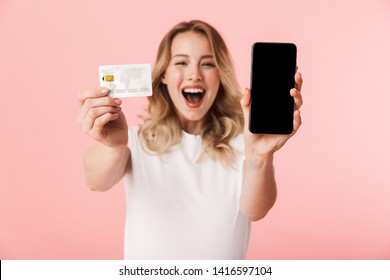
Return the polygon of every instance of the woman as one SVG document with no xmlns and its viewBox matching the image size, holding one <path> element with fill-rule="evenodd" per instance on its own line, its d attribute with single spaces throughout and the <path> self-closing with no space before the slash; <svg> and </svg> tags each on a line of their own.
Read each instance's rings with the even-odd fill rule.
<svg viewBox="0 0 390 280">
<path fill-rule="evenodd" d="M 86 181 L 91 190 L 106 191 L 123 178 L 125 179 L 127 206 L 125 234 L 125 259 L 245 259 L 250 230 L 250 222 L 258 220 L 265 216 L 276 200 L 276 186 L 273 164 L 273 156 L 299 128 L 301 122 L 299 109 L 302 104 L 300 90 L 303 80 L 298 72 L 295 77 L 297 88 L 290 90 L 296 105 L 294 116 L 294 132 L 290 135 L 255 135 L 248 131 L 248 116 L 250 93 L 248 89 L 241 95 L 228 50 L 221 36 L 213 27 L 202 21 L 180 22 L 166 34 L 159 47 L 153 74 L 153 95 L 149 99 L 148 115 L 143 117 L 145 123 L 139 127 L 128 127 L 120 106 L 121 100 L 108 97 L 108 89 L 102 88 L 81 92 L 79 96 L 80 111 L 78 121 L 83 130 L 98 142 L 86 152 L 84 164 Z"/>
</svg>

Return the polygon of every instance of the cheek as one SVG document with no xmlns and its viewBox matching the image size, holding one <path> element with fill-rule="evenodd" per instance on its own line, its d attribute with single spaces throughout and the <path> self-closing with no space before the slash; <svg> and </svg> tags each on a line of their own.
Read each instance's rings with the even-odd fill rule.
<svg viewBox="0 0 390 280">
<path fill-rule="evenodd" d="M 183 72 L 176 69 L 168 69 L 166 72 L 165 76 L 167 84 L 171 83 L 172 84 L 179 82 L 183 77 Z"/>
<path fill-rule="evenodd" d="M 208 80 L 213 83 L 218 85 L 220 81 L 220 79 L 219 72 L 216 70 L 211 71 L 208 75 Z"/>
<path fill-rule="evenodd" d="M 181 74 L 176 71 L 166 71 L 164 82 L 166 85 L 170 96 L 172 96 L 173 93 L 177 91 L 177 88 L 180 83 L 181 79 Z"/>
<path fill-rule="evenodd" d="M 220 78 L 218 74 L 216 74 L 211 76 L 210 77 L 209 82 L 212 86 L 215 91 L 218 91 L 220 84 Z"/>
</svg>

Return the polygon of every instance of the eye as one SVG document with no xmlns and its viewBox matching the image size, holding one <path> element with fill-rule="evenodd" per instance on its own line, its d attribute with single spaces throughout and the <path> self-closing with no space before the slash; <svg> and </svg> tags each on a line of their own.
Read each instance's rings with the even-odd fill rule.
<svg viewBox="0 0 390 280">
<path fill-rule="evenodd" d="M 207 68 L 211 68 L 215 67 L 215 64 L 212 62 L 206 62 L 202 63 L 202 66 Z"/>
<path fill-rule="evenodd" d="M 180 65 L 178 66 L 182 65 L 186 65 L 188 64 L 184 61 L 178 61 L 173 64 L 175 65 Z"/>
</svg>

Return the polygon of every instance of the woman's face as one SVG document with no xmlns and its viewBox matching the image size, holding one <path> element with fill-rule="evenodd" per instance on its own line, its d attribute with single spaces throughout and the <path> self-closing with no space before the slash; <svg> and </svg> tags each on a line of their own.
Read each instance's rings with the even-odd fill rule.
<svg viewBox="0 0 390 280">
<path fill-rule="evenodd" d="M 216 98 L 220 83 L 219 75 L 209 41 L 205 35 L 198 33 L 190 31 L 176 35 L 172 42 L 171 51 L 171 59 L 163 77 L 162 82 L 167 85 L 168 92 L 177 112 L 182 129 L 190 133 L 199 134 L 205 116 Z"/>
</svg>

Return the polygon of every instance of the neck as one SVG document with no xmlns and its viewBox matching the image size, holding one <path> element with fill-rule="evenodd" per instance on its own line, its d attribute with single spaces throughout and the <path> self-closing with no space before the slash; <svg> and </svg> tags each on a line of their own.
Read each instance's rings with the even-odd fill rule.
<svg viewBox="0 0 390 280">
<path fill-rule="evenodd" d="M 202 131 L 203 121 L 198 121 L 180 120 L 180 125 L 181 129 L 190 134 L 195 135 L 200 135 Z"/>
</svg>

